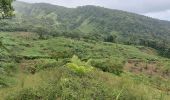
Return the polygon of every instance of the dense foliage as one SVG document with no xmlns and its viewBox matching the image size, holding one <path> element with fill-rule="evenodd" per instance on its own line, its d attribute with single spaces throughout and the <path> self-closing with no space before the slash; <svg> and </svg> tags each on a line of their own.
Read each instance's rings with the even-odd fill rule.
<svg viewBox="0 0 170 100">
<path fill-rule="evenodd" d="M 13 12 L 14 10 L 12 6 L 12 2 L 15 0 L 0 0 L 0 19 L 9 18 L 12 16 L 13 16 Z"/>
</svg>

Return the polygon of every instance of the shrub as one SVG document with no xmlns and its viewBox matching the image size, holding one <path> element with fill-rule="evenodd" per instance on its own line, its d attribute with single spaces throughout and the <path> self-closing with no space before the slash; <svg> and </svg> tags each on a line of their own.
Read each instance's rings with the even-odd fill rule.
<svg viewBox="0 0 170 100">
<path fill-rule="evenodd" d="M 76 73 L 81 74 L 91 71 L 91 68 L 90 68 L 83 66 L 78 66 L 77 64 L 73 63 L 68 63 L 66 66 L 68 67 Z"/>
<path fill-rule="evenodd" d="M 86 63 L 87 62 L 82 62 L 78 57 L 74 55 L 71 59 L 71 63 L 67 63 L 66 66 L 76 73 L 79 74 L 83 74 L 87 72 L 90 72 L 92 69 L 93 68 Z"/>
<path fill-rule="evenodd" d="M 105 72 L 108 72 L 113 73 L 117 75 L 120 75 L 123 71 L 124 61 L 120 59 L 98 59 L 96 60 L 91 60 L 91 62 L 90 62 L 92 66 L 93 66 L 102 70 Z"/>
</svg>

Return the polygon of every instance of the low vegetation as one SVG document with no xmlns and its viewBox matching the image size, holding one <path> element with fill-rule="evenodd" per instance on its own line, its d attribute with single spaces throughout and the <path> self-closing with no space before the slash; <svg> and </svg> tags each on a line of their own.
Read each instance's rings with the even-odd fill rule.
<svg viewBox="0 0 170 100">
<path fill-rule="evenodd" d="M 114 100 L 112 99 L 121 100 L 137 100 L 135 99 L 148 100 L 157 99 L 164 100 L 168 100 L 169 96 L 169 82 L 169 70 L 168 68 L 170 60 L 159 56 L 154 53 L 149 54 L 146 52 L 141 51 L 140 47 L 136 46 L 132 46 L 110 43 L 100 42 L 81 40 L 72 39 L 61 37 L 52 37 L 48 39 L 41 39 L 33 33 L 28 33 L 28 34 L 20 32 L 10 33 L 4 33 L 4 32 L 0 34 L 0 36 L 5 38 L 3 38 L 3 43 L 11 52 L 2 51 L 3 57 L 1 60 L 1 64 L 0 69 L 1 73 L 0 80 L 0 95 L 1 99 L 14 100 L 28 100 L 47 99 L 51 100 L 62 99 L 94 99 L 101 100 L 105 99 Z M 139 67 L 140 63 L 147 66 L 151 66 L 152 62 L 159 63 L 153 67 L 157 68 L 158 72 L 154 72 L 159 76 L 156 76 L 150 73 L 146 74 L 145 71 L 151 71 L 150 67 L 144 70 L 139 70 L 136 74 L 133 70 L 125 69 L 128 64 L 134 64 L 134 66 Z"/>
</svg>

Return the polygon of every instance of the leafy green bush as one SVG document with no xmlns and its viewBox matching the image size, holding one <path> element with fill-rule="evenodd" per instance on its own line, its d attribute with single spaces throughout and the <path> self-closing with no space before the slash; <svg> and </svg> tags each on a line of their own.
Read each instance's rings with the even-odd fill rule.
<svg viewBox="0 0 170 100">
<path fill-rule="evenodd" d="M 57 61 L 53 59 L 38 59 L 34 61 L 36 62 L 35 67 L 37 71 L 49 68 L 53 68 L 56 67 L 57 63 Z"/>
<path fill-rule="evenodd" d="M 91 71 L 92 69 L 93 68 L 86 63 L 81 61 L 78 57 L 74 55 L 71 59 L 71 63 L 67 63 L 66 66 L 76 73 L 81 74 L 83 74 Z"/>
<path fill-rule="evenodd" d="M 81 74 L 91 71 L 91 68 L 88 68 L 84 66 L 78 66 L 77 64 L 71 63 L 69 63 L 65 66 L 67 66 L 76 73 Z"/>
<path fill-rule="evenodd" d="M 117 75 L 120 75 L 123 71 L 124 61 L 120 59 L 99 59 L 97 60 L 92 60 L 90 61 L 91 65 L 104 71 L 104 72 L 108 72 L 113 73 Z"/>
</svg>

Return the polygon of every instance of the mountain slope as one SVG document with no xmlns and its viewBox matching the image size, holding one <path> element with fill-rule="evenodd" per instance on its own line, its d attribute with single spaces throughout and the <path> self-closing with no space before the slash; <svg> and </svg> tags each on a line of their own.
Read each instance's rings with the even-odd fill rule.
<svg viewBox="0 0 170 100">
<path fill-rule="evenodd" d="M 16 18 L 9 22 L 1 22 L 2 28 L 1 26 L 0 30 L 5 31 L 33 31 L 37 32 L 37 27 L 43 27 L 44 33 L 45 35 L 62 36 L 70 37 L 75 38 L 88 38 L 99 41 L 114 42 L 129 44 L 145 45 L 159 50 L 169 50 L 166 52 L 169 52 L 170 41 L 170 22 L 154 19 L 144 16 L 117 10 L 113 10 L 100 7 L 92 6 L 86 6 L 75 8 L 67 8 L 59 6 L 44 3 L 40 3 L 32 4 L 21 2 L 16 2 L 13 4 L 16 11 Z M 168 55 L 163 53 L 161 52 L 164 55 Z"/>
<path fill-rule="evenodd" d="M 100 7 L 90 6 L 79 7 L 74 9 L 68 8 L 42 3 L 35 4 L 31 4 L 20 2 L 15 2 L 14 5 L 16 12 L 17 12 L 21 15 L 23 20 L 27 22 L 26 24 L 29 24 L 30 19 L 31 21 L 32 22 L 38 24 L 44 24 L 52 26 L 58 30 L 59 29 L 65 29 L 68 31 L 75 30 L 79 30 L 85 33 L 92 33 L 96 32 L 100 34 L 107 34 L 115 32 L 117 32 L 124 35 L 130 34 L 137 35 L 144 37 L 145 36 L 149 38 L 151 37 L 158 38 L 162 37 L 163 38 L 167 40 L 170 36 L 170 22 L 162 21 L 135 14 L 121 11 L 117 10 L 113 10 Z M 36 24 L 31 24 L 34 25 Z"/>
</svg>

